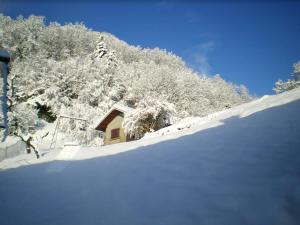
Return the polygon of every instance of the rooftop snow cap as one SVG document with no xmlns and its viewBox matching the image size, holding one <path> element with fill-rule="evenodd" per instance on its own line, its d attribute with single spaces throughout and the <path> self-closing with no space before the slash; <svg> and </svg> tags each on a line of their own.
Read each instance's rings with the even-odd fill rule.
<svg viewBox="0 0 300 225">
<path fill-rule="evenodd" d="M 121 113 L 125 114 L 124 115 L 124 116 L 129 113 L 133 111 L 134 109 L 132 108 L 119 103 L 113 105 L 109 111 L 104 115 L 100 121 L 100 122 L 96 128 L 95 128 L 96 130 L 105 131 L 105 130 L 107 126 L 115 117 Z"/>
</svg>

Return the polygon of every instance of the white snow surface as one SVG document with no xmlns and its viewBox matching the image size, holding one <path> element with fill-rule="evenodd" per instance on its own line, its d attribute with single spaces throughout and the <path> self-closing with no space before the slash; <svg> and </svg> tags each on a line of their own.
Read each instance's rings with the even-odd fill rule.
<svg viewBox="0 0 300 225">
<path fill-rule="evenodd" d="M 86 225 L 103 224 L 154 225 L 158 224 L 175 225 L 179 224 L 212 225 L 258 224 L 265 225 L 278 224 L 293 225 L 299 224 L 300 216 L 300 88 L 274 96 L 266 96 L 246 104 L 201 118 L 187 118 L 174 125 L 147 135 L 141 140 L 102 147 L 84 148 L 68 145 L 62 150 L 44 151 L 44 156 L 38 160 L 32 155 L 23 155 L 0 162 L 0 209 L 1 213 L 0 225 L 82 224 Z"/>
<path fill-rule="evenodd" d="M 97 122 L 96 126 L 98 126 L 112 111 L 116 110 L 120 112 L 123 112 L 125 114 L 132 112 L 134 109 L 124 105 L 125 104 L 118 103 L 116 104 L 114 104 L 108 112 L 106 112 L 104 116 Z"/>
</svg>

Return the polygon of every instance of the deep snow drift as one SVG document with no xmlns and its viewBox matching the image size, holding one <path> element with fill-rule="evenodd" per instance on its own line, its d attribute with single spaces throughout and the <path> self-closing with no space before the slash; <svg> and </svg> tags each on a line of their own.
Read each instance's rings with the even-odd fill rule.
<svg viewBox="0 0 300 225">
<path fill-rule="evenodd" d="M 300 116 L 300 88 L 275 96 L 267 96 L 247 104 L 203 118 L 190 118 L 178 124 L 152 134 L 138 141 L 99 148 L 89 148 L 79 149 L 74 146 L 74 154 L 70 153 L 70 146 L 62 152 L 52 151 L 38 161 L 31 156 L 25 155 L 6 160 L 0 163 L 0 168 L 4 169 L 0 174 L 0 224 L 32 225 L 55 224 L 131 224 L 167 224 L 236 225 L 245 224 L 299 224 L 300 218 Z"/>
</svg>

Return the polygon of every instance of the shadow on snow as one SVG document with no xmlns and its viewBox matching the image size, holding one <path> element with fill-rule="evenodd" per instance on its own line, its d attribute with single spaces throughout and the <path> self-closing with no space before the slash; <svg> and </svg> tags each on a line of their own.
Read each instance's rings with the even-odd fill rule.
<svg viewBox="0 0 300 225">
<path fill-rule="evenodd" d="M 17 224 L 27 225 L 60 224 L 128 224 L 133 225 L 176 224 L 228 225 L 239 224 L 300 224 L 300 137 L 300 100 L 288 104 L 264 110 L 243 118 L 232 117 L 223 121 L 223 125 L 198 132 L 194 134 L 148 146 L 115 155 L 71 162 L 61 172 L 52 172 L 48 169 L 54 163 L 60 164 L 64 162 L 50 162 L 12 169 L 0 172 L 0 225 Z"/>
</svg>

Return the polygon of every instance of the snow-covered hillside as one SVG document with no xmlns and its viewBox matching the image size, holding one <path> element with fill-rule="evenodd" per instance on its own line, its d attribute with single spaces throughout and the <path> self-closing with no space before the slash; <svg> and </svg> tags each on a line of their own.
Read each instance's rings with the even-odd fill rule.
<svg viewBox="0 0 300 225">
<path fill-rule="evenodd" d="M 223 79 L 220 75 L 206 76 L 190 69 L 184 61 L 173 53 L 157 48 L 151 49 L 134 46 L 128 44 L 109 33 L 93 31 L 79 23 L 61 25 L 57 23 L 45 23 L 43 17 L 39 16 L 19 17 L 15 19 L 0 14 L 0 47 L 8 51 L 11 56 L 10 71 L 8 78 L 8 87 L 13 87 L 13 91 L 7 91 L 9 107 L 8 119 L 9 133 L 24 137 L 33 136 L 46 122 L 53 123 L 60 115 L 71 116 L 87 120 L 84 124 L 78 121 L 68 120 L 61 120 L 60 129 L 79 142 L 85 143 L 87 138 L 82 138 L 82 129 L 93 129 L 99 123 L 99 119 L 116 103 L 121 103 L 138 109 L 140 105 L 150 106 L 155 102 L 158 108 L 165 107 L 172 118 L 184 118 L 188 116 L 203 116 L 250 101 L 252 97 L 248 94 L 247 86 L 234 84 Z M 157 127 L 146 130 L 158 130 L 161 126 Z M 141 132 L 134 136 L 142 136 L 145 132 Z M 152 110 L 146 108 L 147 113 Z"/>
<path fill-rule="evenodd" d="M 202 118 L 191 118 L 147 136 L 138 141 L 97 148 L 66 147 L 62 152 L 53 151 L 46 154 L 39 160 L 34 159 L 34 156 L 24 155 L 3 161 L 0 165 L 3 170 L 0 174 L 0 224 L 31 224 L 131 224 L 198 224 L 226 225 L 241 224 L 290 224 L 299 224 L 300 218 L 300 137 L 300 88 L 275 96 L 267 96 L 252 102 Z"/>
</svg>

